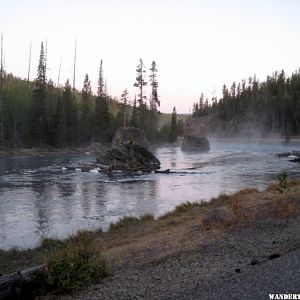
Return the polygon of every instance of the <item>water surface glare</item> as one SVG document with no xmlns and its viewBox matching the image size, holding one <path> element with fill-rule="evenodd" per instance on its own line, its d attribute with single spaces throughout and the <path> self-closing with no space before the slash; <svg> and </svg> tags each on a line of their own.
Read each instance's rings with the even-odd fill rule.
<svg viewBox="0 0 300 300">
<path fill-rule="evenodd" d="M 12 247 L 26 248 L 36 246 L 42 237 L 64 237 L 80 229 L 107 228 L 110 222 L 116 221 L 121 217 L 127 215 L 137 216 L 146 213 L 151 213 L 157 216 L 161 215 L 175 208 L 178 204 L 188 201 L 206 201 L 223 193 L 233 193 L 245 187 L 265 188 L 271 180 L 276 180 L 279 173 L 286 171 L 290 176 L 299 177 L 300 173 L 299 165 L 290 161 L 286 158 L 275 158 L 275 153 L 293 150 L 299 150 L 300 142 L 294 142 L 288 146 L 283 146 L 279 140 L 242 142 L 235 140 L 217 140 L 211 142 L 211 151 L 207 153 L 183 153 L 179 147 L 161 147 L 154 149 L 155 153 L 162 163 L 162 169 L 170 169 L 175 172 L 171 174 L 146 174 L 126 175 L 119 173 L 110 176 L 99 173 L 87 173 L 72 171 L 62 171 L 62 166 L 73 167 L 95 162 L 95 155 L 62 155 L 56 154 L 26 157 L 4 158 L 0 159 L 0 249 L 8 249 Z"/>
</svg>

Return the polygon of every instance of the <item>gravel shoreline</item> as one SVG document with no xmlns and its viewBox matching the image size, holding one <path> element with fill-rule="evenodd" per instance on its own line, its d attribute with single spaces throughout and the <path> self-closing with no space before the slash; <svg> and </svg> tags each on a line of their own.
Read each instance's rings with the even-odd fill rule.
<svg viewBox="0 0 300 300">
<path fill-rule="evenodd" d="M 100 283 L 72 296 L 63 296 L 57 297 L 48 295 L 45 299 L 75 299 L 80 300 L 91 299 L 268 299 L 268 293 L 300 293 L 300 217 L 296 216 L 287 221 L 280 219 L 271 219 L 257 220 L 256 222 L 222 231 L 219 239 L 201 245 L 190 251 L 183 251 L 155 260 L 153 254 L 143 253 L 145 262 L 141 265 L 138 259 L 127 260 L 113 269 L 113 276 L 106 278 Z"/>
</svg>

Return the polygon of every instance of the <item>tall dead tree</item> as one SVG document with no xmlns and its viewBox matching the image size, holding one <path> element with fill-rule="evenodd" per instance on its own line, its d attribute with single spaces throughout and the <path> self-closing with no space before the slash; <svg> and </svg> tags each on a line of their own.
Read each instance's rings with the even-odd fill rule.
<svg viewBox="0 0 300 300">
<path fill-rule="evenodd" d="M 29 86 L 30 75 L 31 63 L 31 54 L 32 42 L 30 42 L 29 55 L 28 67 L 28 71 L 27 82 Z"/>
<path fill-rule="evenodd" d="M 58 74 L 57 87 L 59 87 L 60 79 L 61 70 L 62 58 L 60 58 L 60 62 Z"/>
<path fill-rule="evenodd" d="M 76 65 L 77 49 L 77 37 L 75 41 L 74 57 L 73 73 L 73 94 L 75 94 L 75 86 L 76 70 Z"/>
</svg>

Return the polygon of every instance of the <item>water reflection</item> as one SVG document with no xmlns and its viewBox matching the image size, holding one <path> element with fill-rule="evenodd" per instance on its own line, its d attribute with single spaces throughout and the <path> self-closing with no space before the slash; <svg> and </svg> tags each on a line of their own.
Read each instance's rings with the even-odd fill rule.
<svg viewBox="0 0 300 300">
<path fill-rule="evenodd" d="M 36 246 L 42 236 L 63 237 L 83 228 L 107 228 L 110 222 L 114 222 L 124 215 L 140 216 L 145 213 L 151 213 L 157 216 L 173 209 L 177 205 L 186 201 L 206 201 L 223 193 L 232 193 L 244 187 L 264 188 L 270 180 L 276 179 L 279 172 L 286 171 L 289 175 L 298 176 L 300 172 L 298 166 L 285 159 L 274 158 L 274 153 L 288 151 L 281 143 L 265 144 L 251 144 L 223 141 L 211 141 L 211 151 L 206 153 L 182 153 L 179 147 L 159 148 L 155 149 L 156 154 L 162 162 L 162 169 L 170 169 L 175 172 L 171 174 L 146 174 L 129 176 L 121 174 L 112 175 L 71 172 L 61 172 L 61 166 L 68 166 L 74 167 L 86 163 L 94 163 L 95 157 L 91 156 L 67 156 L 51 155 L 47 156 L 0 159 L 0 248 L 8 248 L 12 246 L 25 247 Z M 294 150 L 300 145 L 295 143 Z"/>
<path fill-rule="evenodd" d="M 49 200 L 47 200 L 52 198 L 51 187 L 47 189 L 47 182 L 43 180 L 39 180 L 38 182 L 34 182 L 31 187 L 34 195 L 33 202 L 36 215 L 35 218 L 37 222 L 37 224 L 36 233 L 40 234 L 42 236 L 46 235 L 47 231 L 49 227 L 49 218 L 51 210 L 50 209 L 49 204 Z"/>
</svg>

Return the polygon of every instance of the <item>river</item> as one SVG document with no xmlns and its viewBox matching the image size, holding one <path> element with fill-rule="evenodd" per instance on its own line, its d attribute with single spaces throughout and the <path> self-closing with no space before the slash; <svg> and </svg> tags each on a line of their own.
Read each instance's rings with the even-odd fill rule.
<svg viewBox="0 0 300 300">
<path fill-rule="evenodd" d="M 282 145 L 280 140 L 259 140 L 245 141 L 227 140 L 211 140 L 211 150 L 206 153 L 183 153 L 179 147 L 159 147 L 153 150 L 162 163 L 161 169 L 170 169 L 175 173 L 167 174 L 138 174 L 129 176 L 119 173 L 111 175 L 70 171 L 63 171 L 62 167 L 77 167 L 84 164 L 95 162 L 95 156 L 91 154 L 77 155 L 64 155 L 54 154 L 0 159 L 0 249 L 7 249 L 15 247 L 24 249 L 37 246 L 42 237 L 52 237 L 63 238 L 81 229 L 107 228 L 111 222 L 117 221 L 121 217 L 127 215 L 138 216 L 148 212 L 158 216 L 174 209 L 178 204 L 188 201 L 208 201 L 212 198 L 224 193 L 231 194 L 245 187 L 254 187 L 262 190 L 283 171 L 296 178 L 300 176 L 300 169 L 297 163 L 290 162 L 288 158 L 278 158 L 274 154 L 292 150 L 299 150 L 300 142 L 294 142 L 287 146 Z"/>
</svg>

